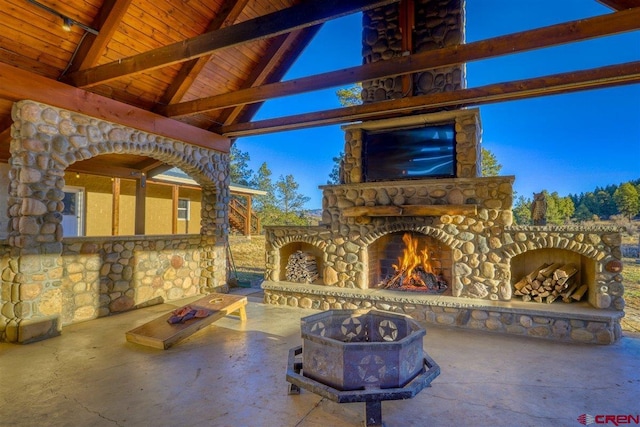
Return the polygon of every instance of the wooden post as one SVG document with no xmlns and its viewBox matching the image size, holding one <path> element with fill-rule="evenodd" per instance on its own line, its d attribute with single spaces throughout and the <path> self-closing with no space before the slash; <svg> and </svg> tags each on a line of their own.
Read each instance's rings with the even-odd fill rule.
<svg viewBox="0 0 640 427">
<path fill-rule="evenodd" d="M 252 196 L 248 194 L 247 199 L 246 213 L 245 224 L 245 230 L 244 235 L 250 237 L 252 234 L 251 226 L 252 214 Z"/>
<path fill-rule="evenodd" d="M 135 228 L 134 233 L 137 235 L 145 235 L 145 225 L 146 203 L 146 176 L 143 172 L 140 177 L 136 181 L 136 197 L 135 224 Z"/>
<path fill-rule="evenodd" d="M 120 217 L 119 213 L 120 207 L 121 182 L 120 178 L 112 178 L 112 236 L 116 236 L 119 235 L 119 221 Z"/>
<path fill-rule="evenodd" d="M 172 234 L 178 234 L 178 217 L 179 195 L 179 187 L 176 185 L 172 185 Z"/>
</svg>

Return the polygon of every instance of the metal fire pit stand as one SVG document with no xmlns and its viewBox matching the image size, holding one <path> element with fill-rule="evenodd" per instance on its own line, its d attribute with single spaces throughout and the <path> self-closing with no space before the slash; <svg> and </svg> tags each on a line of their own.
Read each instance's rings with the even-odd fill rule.
<svg viewBox="0 0 640 427">
<path fill-rule="evenodd" d="M 289 394 L 299 394 L 302 388 L 338 403 L 344 403 L 365 402 L 365 427 L 384 426 L 382 419 L 382 401 L 408 399 L 412 398 L 431 383 L 440 373 L 440 367 L 424 352 L 424 370 L 403 387 L 382 389 L 377 388 L 357 390 L 341 391 L 302 375 L 303 365 L 300 357 L 302 353 L 302 346 L 292 348 L 289 352 L 286 379 L 290 383 Z"/>
</svg>

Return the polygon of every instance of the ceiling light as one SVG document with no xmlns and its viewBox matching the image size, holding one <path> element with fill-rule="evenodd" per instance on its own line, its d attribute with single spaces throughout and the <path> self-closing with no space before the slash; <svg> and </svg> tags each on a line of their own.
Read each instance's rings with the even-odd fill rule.
<svg viewBox="0 0 640 427">
<path fill-rule="evenodd" d="M 98 30 L 94 29 L 63 14 L 53 9 L 34 0 L 26 0 L 30 3 L 48 12 L 61 18 L 63 22 L 62 25 L 63 30 L 68 32 L 71 31 L 71 27 L 75 25 L 92 34 L 97 35 L 99 34 Z"/>
<path fill-rule="evenodd" d="M 63 17 L 63 22 L 62 27 L 64 31 L 69 32 L 71 31 L 71 27 L 73 24 L 71 21 L 71 19 L 65 17 L 64 19 Z"/>
</svg>

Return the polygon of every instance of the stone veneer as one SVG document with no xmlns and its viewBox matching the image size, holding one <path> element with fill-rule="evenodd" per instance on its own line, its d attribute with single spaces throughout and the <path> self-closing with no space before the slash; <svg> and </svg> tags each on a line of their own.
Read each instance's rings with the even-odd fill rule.
<svg viewBox="0 0 640 427">
<path fill-rule="evenodd" d="M 179 299 L 200 294 L 204 283 L 203 277 L 212 276 L 213 271 L 203 272 L 200 262 L 202 237 L 197 235 L 165 236 L 83 237 L 65 238 L 61 258 L 61 272 L 59 292 L 62 301 L 61 326 L 67 325 L 130 310 L 141 306 Z M 44 296 L 39 308 L 43 315 L 57 310 L 55 292 Z M 23 293 L 39 294 L 41 285 L 36 283 L 23 285 Z M 3 255 L 0 262 L 4 268 L 10 261 L 9 248 L 7 244 L 0 246 Z M 228 287 L 224 285 L 217 290 L 227 291 Z"/>
<path fill-rule="evenodd" d="M 140 289 L 135 281 L 144 279 L 133 274 L 131 285 L 125 285 L 127 279 L 115 280 L 118 275 L 127 273 L 125 252 L 138 248 L 190 246 L 192 255 L 175 254 L 192 265 L 197 260 L 200 275 L 196 285 L 199 293 L 226 287 L 226 248 L 228 231 L 229 173 L 229 154 L 219 152 L 36 102 L 26 100 L 13 104 L 12 142 L 10 147 L 8 253 L 2 263 L 2 280 L 0 292 L 0 339 L 15 342 L 30 342 L 59 334 L 63 323 L 74 320 L 78 314 L 68 315 L 73 309 L 66 308 L 65 287 L 70 273 L 79 277 L 81 268 L 90 269 L 81 274 L 91 276 L 73 292 L 98 292 L 94 296 L 98 302 L 91 314 L 88 308 L 81 309 L 81 318 L 105 314 L 107 305 L 110 313 L 128 308 L 136 298 L 131 298 L 132 288 Z M 153 237 L 141 237 L 122 243 L 122 238 L 112 238 L 111 242 L 91 243 L 77 247 L 62 240 L 62 224 L 64 170 L 75 162 L 92 158 L 103 154 L 132 154 L 150 157 L 181 169 L 199 183 L 202 189 L 201 235 L 196 243 L 188 238 L 186 243 L 166 238 L 160 243 Z M 186 289 L 183 282 L 170 284 L 183 290 L 166 292 L 166 298 L 180 297 L 186 292 L 196 292 L 190 284 Z M 105 273 L 106 265 L 110 265 L 107 278 L 100 279 L 100 289 L 96 288 L 95 272 Z M 142 251 L 127 263 L 143 261 Z M 158 259 L 149 264 L 152 270 L 155 263 L 163 263 Z M 76 250 L 73 263 L 66 263 Z M 110 286 L 108 277 L 116 281 Z M 179 258 L 171 258 L 176 265 Z"/>
<path fill-rule="evenodd" d="M 522 335 L 596 343 L 613 343 L 620 337 L 620 321 L 624 307 L 622 274 L 609 267 L 621 259 L 621 236 L 619 227 L 539 226 L 513 226 L 512 219 L 513 177 L 478 177 L 480 145 L 478 110 L 463 110 L 455 112 L 442 112 L 427 116 L 364 123 L 345 127 L 346 153 L 342 176 L 346 184 L 323 187 L 323 208 L 322 225 L 315 227 L 266 227 L 267 258 L 264 288 L 266 303 L 323 309 L 336 308 L 375 308 L 405 313 L 417 319 L 436 323 Z M 413 123 L 439 123 L 446 119 L 456 122 L 457 178 L 375 182 L 361 182 L 362 129 L 403 127 Z M 397 232 L 410 232 L 431 237 L 451 249 L 453 278 L 450 297 L 375 289 L 369 283 L 368 247 L 380 237 Z M 512 286 L 524 273 L 517 270 L 521 257 L 533 257 L 534 262 L 550 262 L 559 257 L 580 265 L 582 280 L 589 285 L 588 301 L 577 304 L 556 303 L 552 304 L 526 303 L 512 298 Z M 309 250 L 317 256 L 322 279 L 321 284 L 295 284 L 284 281 L 281 256 L 291 253 L 291 246 Z M 451 209 L 451 213 L 416 216 L 345 216 L 345 208 L 419 205 Z M 465 207 L 465 213 L 456 213 L 459 207 Z"/>
</svg>

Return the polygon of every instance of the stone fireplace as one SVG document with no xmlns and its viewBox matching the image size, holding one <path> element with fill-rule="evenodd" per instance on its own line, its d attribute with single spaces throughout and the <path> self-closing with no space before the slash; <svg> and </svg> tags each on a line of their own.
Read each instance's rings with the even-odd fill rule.
<svg viewBox="0 0 640 427">
<path fill-rule="evenodd" d="M 266 303 L 324 310 L 374 308 L 407 314 L 418 320 L 443 325 L 560 340 L 607 344 L 618 341 L 624 306 L 621 266 L 621 236 L 618 227 L 587 228 L 578 226 L 513 226 L 513 176 L 481 177 L 481 123 L 478 109 L 458 109 L 344 125 L 345 146 L 339 185 L 323 186 L 323 211 L 321 224 L 316 227 L 266 227 L 266 269 L 264 286 Z M 456 45 L 464 41 L 464 2 L 460 0 L 407 0 L 363 13 L 363 63 L 387 60 L 406 54 Z M 421 94 L 452 91 L 465 87 L 465 65 L 456 65 L 403 76 L 362 82 L 362 101 L 367 103 Z M 517 283 L 543 265 L 561 264 L 574 267 L 573 282 L 585 289 L 580 302 L 565 303 L 562 298 L 522 297 Z M 436 288 L 380 286 L 388 276 L 397 275 L 392 266 L 404 249 L 401 244 L 405 235 L 417 240 L 417 247 L 427 252 L 433 274 L 445 284 Z M 283 268 L 293 250 L 303 250 L 316 260 L 319 276 L 310 284 L 284 281 Z"/>
<path fill-rule="evenodd" d="M 619 340 L 624 305 L 622 279 L 619 268 L 621 236 L 618 227 L 589 228 L 577 226 L 515 226 L 512 220 L 513 176 L 480 177 L 480 123 L 478 109 L 449 111 L 344 126 L 346 156 L 342 171 L 344 184 L 323 186 L 323 214 L 321 226 L 313 227 L 267 227 L 267 260 L 264 287 L 266 303 L 327 310 L 338 309 L 374 308 L 407 314 L 419 320 L 439 324 L 560 340 L 609 344 Z M 363 170 L 363 135 L 372 130 L 436 125 L 453 122 L 455 130 L 455 176 L 366 182 Z M 568 304 L 559 300 L 552 303 L 525 302 L 514 294 L 514 284 L 542 263 L 573 264 L 578 270 L 574 280 L 587 285 L 586 295 L 580 302 Z M 394 273 L 390 267 L 404 249 L 403 238 L 407 233 L 418 241 L 417 246 L 428 254 L 435 274 L 446 283 L 445 289 L 403 289 L 380 287 L 380 281 Z M 283 269 L 289 255 L 298 250 L 310 253 L 316 259 L 320 276 L 314 283 L 295 283 L 284 280 Z"/>
</svg>

